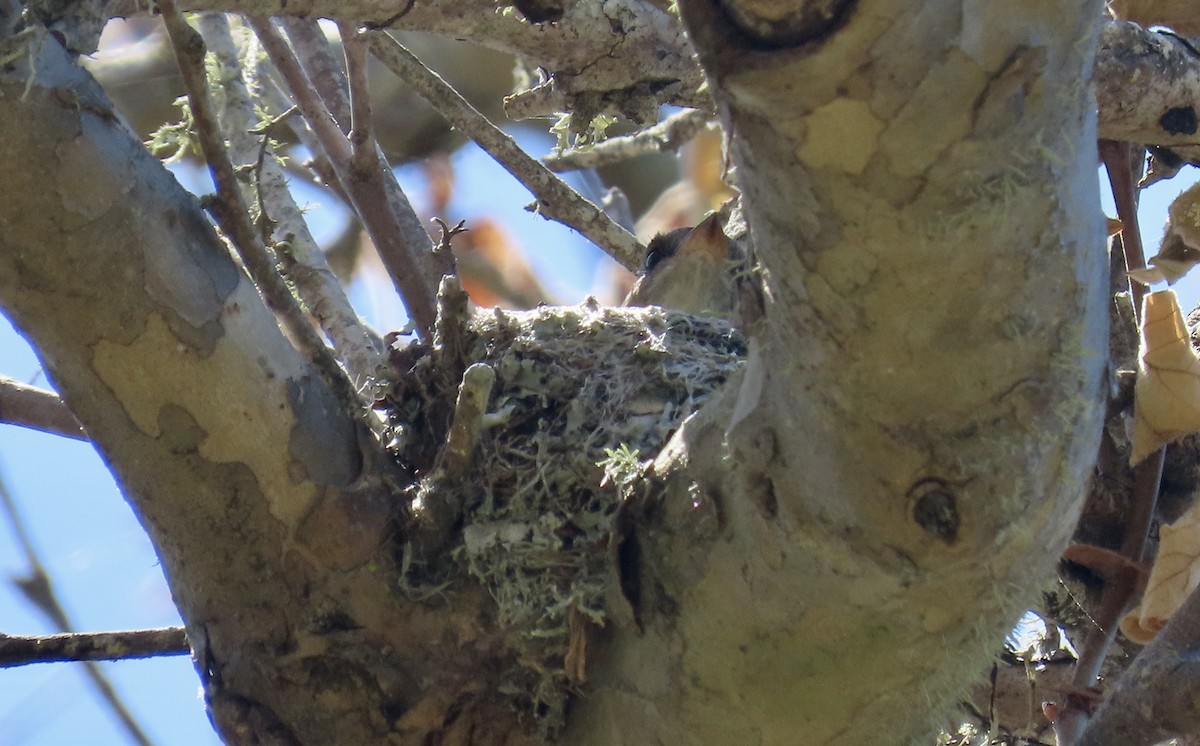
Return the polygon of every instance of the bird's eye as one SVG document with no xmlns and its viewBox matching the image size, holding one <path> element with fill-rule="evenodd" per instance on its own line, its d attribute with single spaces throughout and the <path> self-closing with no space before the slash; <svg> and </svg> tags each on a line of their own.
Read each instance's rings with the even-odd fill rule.
<svg viewBox="0 0 1200 746">
<path fill-rule="evenodd" d="M 643 269 L 643 274 L 649 273 L 665 260 L 671 257 L 678 251 L 680 246 L 692 229 L 688 228 L 679 228 L 666 233 L 661 233 L 653 237 L 648 244 Z"/>
<path fill-rule="evenodd" d="M 665 251 L 652 249 L 647 252 L 644 263 L 644 272 L 648 273 L 668 257 L 669 253 Z"/>
</svg>

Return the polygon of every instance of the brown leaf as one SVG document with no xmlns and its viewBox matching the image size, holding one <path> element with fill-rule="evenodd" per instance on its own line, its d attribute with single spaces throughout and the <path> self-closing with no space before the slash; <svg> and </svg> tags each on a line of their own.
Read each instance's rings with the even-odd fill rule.
<svg viewBox="0 0 1200 746">
<path fill-rule="evenodd" d="M 1173 524 L 1161 526 L 1158 556 L 1151 571 L 1146 590 L 1139 605 L 1121 621 L 1121 630 L 1133 641 L 1142 644 L 1148 643 L 1200 583 L 1200 503 L 1194 505 Z"/>
<path fill-rule="evenodd" d="M 1135 464 L 1159 448 L 1200 429 L 1200 361 L 1190 343 L 1188 333 L 1175 294 L 1168 290 L 1148 294 L 1144 300 L 1139 369 L 1135 389 L 1134 428 L 1131 464 Z"/>
<path fill-rule="evenodd" d="M 1178 233 L 1183 242 L 1188 246 L 1195 249 L 1200 249 L 1200 182 L 1197 182 L 1177 196 L 1172 202 L 1169 208 L 1169 224 L 1168 231 L 1173 230 Z"/>
<path fill-rule="evenodd" d="M 1149 268 L 1128 272 L 1131 278 L 1144 284 L 1165 281 L 1172 285 L 1200 262 L 1200 181 L 1176 197 L 1169 209 L 1169 216 L 1158 253 L 1148 261 Z"/>
</svg>

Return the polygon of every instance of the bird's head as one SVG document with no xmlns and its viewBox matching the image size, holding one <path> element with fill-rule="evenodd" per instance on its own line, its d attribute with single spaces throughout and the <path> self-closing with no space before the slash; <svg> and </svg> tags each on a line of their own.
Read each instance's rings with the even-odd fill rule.
<svg viewBox="0 0 1200 746">
<path fill-rule="evenodd" d="M 649 242 L 644 268 L 625 301 L 625 305 L 640 306 L 657 305 L 664 308 L 702 315 L 729 317 L 735 312 L 735 292 L 731 269 L 731 246 L 722 229 L 720 219 L 715 212 L 694 228 L 681 228 L 657 236 Z"/>
</svg>

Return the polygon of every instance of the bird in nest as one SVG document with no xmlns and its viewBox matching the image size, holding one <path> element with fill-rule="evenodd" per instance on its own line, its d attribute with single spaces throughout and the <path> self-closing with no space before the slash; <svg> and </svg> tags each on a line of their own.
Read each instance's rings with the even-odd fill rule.
<svg viewBox="0 0 1200 746">
<path fill-rule="evenodd" d="M 737 308 L 737 295 L 732 269 L 736 260 L 734 243 L 725 236 L 719 216 L 715 212 L 694 228 L 680 228 L 656 236 L 649 242 L 643 270 L 623 303 L 628 306 L 644 306 L 655 305 L 668 309 L 699 315 L 716 316 L 734 320 Z"/>
</svg>

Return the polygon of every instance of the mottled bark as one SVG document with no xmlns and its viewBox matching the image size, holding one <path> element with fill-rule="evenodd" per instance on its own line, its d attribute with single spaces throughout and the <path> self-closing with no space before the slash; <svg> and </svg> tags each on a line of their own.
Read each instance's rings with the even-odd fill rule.
<svg viewBox="0 0 1200 746">
<path fill-rule="evenodd" d="M 656 572 L 673 611 L 643 637 L 619 637 L 605 656 L 612 667 L 585 702 L 578 743 L 684 740 L 696 743 L 917 743 L 946 699 L 982 671 L 989 652 L 1029 598 L 1031 582 L 1049 573 L 1071 533 L 1098 443 L 1106 344 L 1106 262 L 1096 186 L 1095 118 L 1089 85 L 1100 5 L 897 3 L 854 3 L 832 27 L 793 49 L 733 28 L 715 4 L 681 4 L 730 135 L 755 251 L 765 270 L 766 316 L 752 331 L 751 358 L 729 416 L 714 426 L 731 431 L 724 449 L 702 434 L 681 457 L 719 499 L 724 529 L 700 550 L 678 542 L 654 554 Z"/>
</svg>

